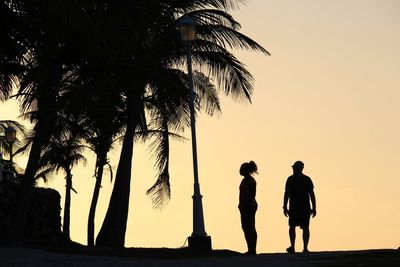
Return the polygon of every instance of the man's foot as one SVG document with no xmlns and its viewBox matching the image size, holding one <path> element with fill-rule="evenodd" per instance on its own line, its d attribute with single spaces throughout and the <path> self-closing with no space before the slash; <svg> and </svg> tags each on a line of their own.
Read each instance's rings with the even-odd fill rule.
<svg viewBox="0 0 400 267">
<path fill-rule="evenodd" d="M 308 249 L 304 249 L 302 253 L 305 254 L 310 254 L 310 251 Z"/>
<path fill-rule="evenodd" d="M 295 253 L 295 249 L 291 246 L 292 247 L 289 247 L 285 250 L 289 253 Z"/>
</svg>

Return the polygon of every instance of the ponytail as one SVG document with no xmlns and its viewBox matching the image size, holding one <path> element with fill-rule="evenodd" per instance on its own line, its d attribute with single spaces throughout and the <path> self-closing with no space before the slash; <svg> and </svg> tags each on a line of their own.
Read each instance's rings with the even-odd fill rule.
<svg viewBox="0 0 400 267">
<path fill-rule="evenodd" d="M 249 165 L 249 173 L 257 173 L 258 168 L 257 167 L 256 163 L 254 161 L 250 161 L 248 167 Z"/>
</svg>

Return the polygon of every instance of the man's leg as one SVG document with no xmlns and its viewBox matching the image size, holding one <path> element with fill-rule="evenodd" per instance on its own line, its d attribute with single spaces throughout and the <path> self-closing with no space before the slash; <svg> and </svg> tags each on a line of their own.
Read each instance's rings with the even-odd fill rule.
<svg viewBox="0 0 400 267">
<path fill-rule="evenodd" d="M 310 232 L 308 227 L 303 229 L 303 243 L 304 245 L 303 252 L 308 252 L 308 244 L 310 236 Z"/>
<path fill-rule="evenodd" d="M 289 229 L 289 234 L 291 246 L 285 250 L 289 253 L 295 253 L 295 241 L 296 235 L 295 226 L 290 226 Z"/>
<path fill-rule="evenodd" d="M 308 253 L 308 245 L 310 237 L 309 223 L 310 219 L 310 214 L 307 212 L 302 220 L 301 225 L 302 230 L 303 228 L 303 251 L 304 253 Z"/>
</svg>

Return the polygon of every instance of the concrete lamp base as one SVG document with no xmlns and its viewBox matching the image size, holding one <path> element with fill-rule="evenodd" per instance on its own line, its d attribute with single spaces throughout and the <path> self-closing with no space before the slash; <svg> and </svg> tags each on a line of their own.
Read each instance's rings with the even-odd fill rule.
<svg viewBox="0 0 400 267">
<path fill-rule="evenodd" d="M 212 249 L 211 240 L 211 236 L 189 236 L 188 239 L 189 248 L 194 249 L 200 251 L 211 251 Z"/>
</svg>

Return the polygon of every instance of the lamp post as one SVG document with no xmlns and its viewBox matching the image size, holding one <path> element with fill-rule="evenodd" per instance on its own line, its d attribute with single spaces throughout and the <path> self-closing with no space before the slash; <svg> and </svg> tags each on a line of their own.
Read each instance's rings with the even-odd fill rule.
<svg viewBox="0 0 400 267">
<path fill-rule="evenodd" d="M 189 248 L 207 251 L 211 250 L 211 238 L 205 231 L 203 211 L 202 200 L 202 196 L 200 193 L 200 188 L 198 174 L 197 151 L 196 132 L 195 123 L 194 100 L 193 78 L 192 67 L 192 59 L 191 50 L 196 34 L 195 29 L 196 25 L 193 19 L 190 16 L 186 15 L 179 20 L 179 28 L 182 42 L 186 46 L 187 54 L 187 59 L 189 82 L 189 93 L 190 99 L 189 103 L 190 109 L 190 121 L 191 125 L 192 147 L 193 161 L 194 183 L 193 208 L 193 234 L 188 238 L 189 242 Z"/>
<path fill-rule="evenodd" d="M 10 165 L 12 171 L 13 161 L 13 156 L 12 152 L 13 145 L 16 140 L 16 129 L 10 126 L 5 129 L 5 137 L 6 141 L 9 146 Z"/>
</svg>

